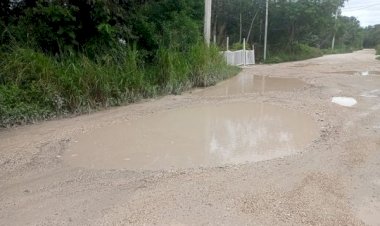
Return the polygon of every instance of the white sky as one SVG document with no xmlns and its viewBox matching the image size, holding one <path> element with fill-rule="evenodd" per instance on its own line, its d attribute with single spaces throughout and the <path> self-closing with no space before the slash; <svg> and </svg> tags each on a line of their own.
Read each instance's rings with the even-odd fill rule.
<svg viewBox="0 0 380 226">
<path fill-rule="evenodd" d="M 349 0 L 349 1 L 345 3 L 345 7 L 342 10 L 342 14 L 345 16 L 353 16 L 359 19 L 363 27 L 370 25 L 380 24 L 380 0 Z"/>
</svg>

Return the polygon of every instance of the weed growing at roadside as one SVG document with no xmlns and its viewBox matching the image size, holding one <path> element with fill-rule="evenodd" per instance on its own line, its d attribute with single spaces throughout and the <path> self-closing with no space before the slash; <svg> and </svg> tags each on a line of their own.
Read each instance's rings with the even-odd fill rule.
<svg viewBox="0 0 380 226">
<path fill-rule="evenodd" d="M 15 46 L 1 53 L 0 72 L 0 127 L 9 126 L 17 124 L 23 124 L 69 114 L 80 114 L 98 109 L 130 103 L 134 102 L 142 98 L 154 97 L 158 95 L 173 94 L 178 94 L 193 87 L 202 86 L 210 86 L 221 80 L 236 74 L 240 70 L 235 67 L 227 66 L 216 47 L 207 48 L 204 44 L 197 44 L 190 47 L 188 51 L 182 51 L 172 48 L 167 49 L 161 48 L 157 50 L 154 60 L 150 64 L 144 63 L 141 53 L 134 47 L 121 47 L 117 50 L 98 55 L 92 59 L 85 55 L 68 53 L 58 56 L 53 56 L 28 48 Z"/>
</svg>

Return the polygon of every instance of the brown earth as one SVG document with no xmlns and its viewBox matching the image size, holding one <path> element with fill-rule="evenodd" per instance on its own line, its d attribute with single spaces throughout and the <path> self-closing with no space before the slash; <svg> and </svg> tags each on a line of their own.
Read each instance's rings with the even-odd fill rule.
<svg viewBox="0 0 380 226">
<path fill-rule="evenodd" d="M 52 121 L 0 131 L 0 225 L 215 225 L 380 225 L 380 91 L 380 61 L 375 60 L 374 50 L 364 50 L 350 54 L 331 55 L 305 61 L 270 65 L 258 65 L 243 69 L 240 76 L 251 75 L 264 76 L 284 78 L 295 78 L 303 81 L 294 87 L 282 89 L 281 80 L 274 78 L 276 84 L 264 91 L 258 86 L 249 92 L 237 92 L 223 96 L 219 88 L 211 87 L 209 96 L 207 90 L 195 90 L 180 96 L 169 96 L 74 118 Z M 64 157 L 73 143 L 87 134 L 120 125 L 127 122 L 135 122 L 169 111 L 197 106 L 212 106 L 233 103 L 263 103 L 308 115 L 315 122 L 317 134 L 312 141 L 296 153 L 265 161 L 179 169 L 153 170 L 129 170 L 118 167 L 106 169 L 75 165 Z M 359 103 L 351 108 L 330 103 L 333 96 L 354 97 Z M 370 76 L 361 76 L 362 71 L 370 71 Z"/>
</svg>

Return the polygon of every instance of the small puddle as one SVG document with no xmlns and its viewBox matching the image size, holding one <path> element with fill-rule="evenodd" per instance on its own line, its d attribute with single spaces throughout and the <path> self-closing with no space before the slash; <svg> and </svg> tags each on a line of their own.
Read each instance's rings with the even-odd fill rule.
<svg viewBox="0 0 380 226">
<path fill-rule="evenodd" d="M 351 107 L 357 104 L 357 103 L 356 99 L 349 97 L 333 97 L 332 99 L 332 103 L 333 103 L 343 106 L 347 107 Z"/>
<path fill-rule="evenodd" d="M 372 75 L 380 75 L 380 71 L 370 71 L 369 74 Z"/>
<path fill-rule="evenodd" d="M 98 129 L 90 133 L 79 136 L 75 142 L 71 143 L 69 150 L 65 152 L 64 161 L 73 166 L 106 169 L 155 170 L 221 166 L 227 164 L 235 164 L 262 161 L 294 154 L 300 151 L 316 137 L 318 131 L 314 120 L 310 117 L 295 111 L 283 109 L 272 105 L 248 103 L 235 103 L 213 106 L 200 106 L 184 109 L 171 110 L 133 121 Z"/>
<path fill-rule="evenodd" d="M 364 71 L 360 73 L 362 77 L 363 76 L 368 76 L 369 75 L 369 71 Z"/>
<path fill-rule="evenodd" d="M 359 96 L 363 97 L 370 98 L 375 98 L 380 96 L 380 89 L 374 89 L 376 90 L 366 91 L 360 94 L 362 95 Z"/>
<path fill-rule="evenodd" d="M 373 76 L 380 75 L 380 72 L 378 71 L 359 71 L 361 72 L 357 72 L 353 75 L 358 75 L 366 77 L 367 76 Z"/>
<path fill-rule="evenodd" d="M 194 93 L 195 95 L 202 96 L 228 96 L 241 94 L 256 93 L 263 93 L 270 91 L 281 91 L 286 92 L 293 91 L 297 89 L 303 88 L 306 84 L 305 82 L 299 79 L 295 78 L 286 78 L 265 76 L 261 76 L 249 74 L 241 74 L 228 80 L 222 82 L 212 87 L 207 88 Z"/>
<path fill-rule="evenodd" d="M 332 72 L 328 72 L 328 73 L 337 74 L 349 75 L 362 76 L 366 77 L 367 76 L 371 76 L 380 75 L 380 72 L 378 71 L 336 71 Z"/>
</svg>

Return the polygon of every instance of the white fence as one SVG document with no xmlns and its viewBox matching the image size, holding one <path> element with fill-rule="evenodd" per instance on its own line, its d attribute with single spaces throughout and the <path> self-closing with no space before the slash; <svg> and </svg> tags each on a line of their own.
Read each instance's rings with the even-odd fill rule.
<svg viewBox="0 0 380 226">
<path fill-rule="evenodd" d="M 223 52 L 223 54 L 226 60 L 227 64 L 232 65 L 239 66 L 244 65 L 254 65 L 255 63 L 255 51 L 253 50 L 239 50 L 237 51 L 227 51 Z"/>
<path fill-rule="evenodd" d="M 252 49 L 254 50 L 247 50 L 246 47 L 246 41 L 244 37 L 243 42 L 243 50 L 233 51 L 229 51 L 229 37 L 227 37 L 227 51 L 221 52 L 224 56 L 227 63 L 227 64 L 232 65 L 238 66 L 253 65 L 255 64 L 255 53 L 254 46 L 251 47 L 253 47 Z M 216 39 L 214 35 L 214 44 Z"/>
</svg>

